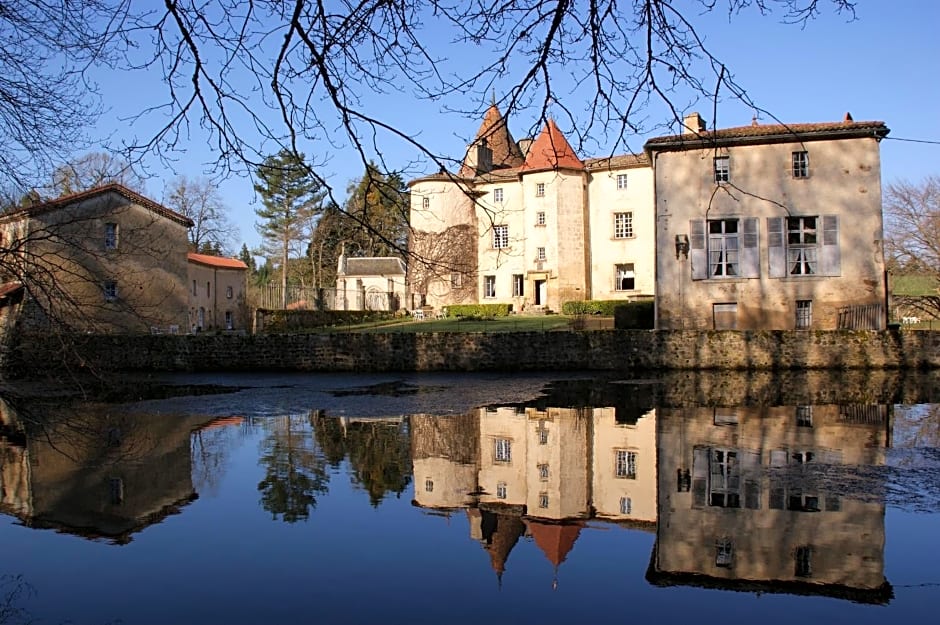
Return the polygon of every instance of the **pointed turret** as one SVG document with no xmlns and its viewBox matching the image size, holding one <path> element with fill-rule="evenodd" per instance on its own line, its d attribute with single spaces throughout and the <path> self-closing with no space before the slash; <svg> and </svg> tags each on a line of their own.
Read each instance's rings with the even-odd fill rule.
<svg viewBox="0 0 940 625">
<path fill-rule="evenodd" d="M 568 142 L 564 135 L 558 128 L 553 119 L 549 119 L 547 124 L 528 150 L 524 165 L 524 170 L 535 171 L 540 171 L 560 169 L 567 169 L 582 170 L 584 165 Z"/>
<path fill-rule="evenodd" d="M 524 158 L 520 149 L 510 133 L 505 119 L 494 102 L 488 107 L 481 125 L 473 141 L 470 145 L 459 174 L 464 177 L 472 177 L 481 173 L 486 173 L 495 169 L 503 169 L 521 166 L 524 162 Z"/>
</svg>

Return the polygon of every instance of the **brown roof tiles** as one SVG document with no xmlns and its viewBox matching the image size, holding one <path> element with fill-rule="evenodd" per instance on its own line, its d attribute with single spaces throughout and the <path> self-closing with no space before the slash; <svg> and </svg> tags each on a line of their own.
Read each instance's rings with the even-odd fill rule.
<svg viewBox="0 0 940 625">
<path fill-rule="evenodd" d="M 492 152 L 492 165 L 494 169 L 500 169 L 520 166 L 524 162 L 524 158 L 518 145 L 512 137 L 505 119 L 496 105 L 492 103 L 485 113 L 484 118 L 472 144 L 470 150 L 475 150 L 475 146 L 485 140 L 487 146 Z M 470 165 L 470 153 L 460 169 L 460 176 L 471 177 L 476 174 L 476 169 Z"/>
<path fill-rule="evenodd" d="M 716 130 L 657 137 L 647 140 L 645 148 L 650 151 L 661 150 L 692 149 L 714 145 L 730 145 L 748 143 L 764 143 L 821 139 L 873 137 L 881 138 L 887 135 L 889 130 L 882 121 L 868 121 L 856 122 L 847 120 L 838 122 L 783 124 L 763 124 L 743 126 Z"/>
<path fill-rule="evenodd" d="M 214 267 L 233 269 L 248 269 L 247 265 L 242 261 L 237 259 L 208 255 L 193 253 L 187 253 L 187 261 Z"/>
<path fill-rule="evenodd" d="M 571 169 L 580 170 L 584 169 L 584 163 L 579 159 L 563 134 L 558 128 L 553 119 L 549 119 L 542 131 L 529 148 L 523 169 L 530 171 L 539 171 L 561 169 Z"/>
</svg>

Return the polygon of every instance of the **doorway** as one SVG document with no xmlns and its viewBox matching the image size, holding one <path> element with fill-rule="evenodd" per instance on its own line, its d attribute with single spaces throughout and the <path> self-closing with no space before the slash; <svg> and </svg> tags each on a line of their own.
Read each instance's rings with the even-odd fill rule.
<svg viewBox="0 0 940 625">
<path fill-rule="evenodd" d="M 544 306 L 547 300 L 547 280 L 534 280 L 535 290 L 535 306 Z"/>
</svg>

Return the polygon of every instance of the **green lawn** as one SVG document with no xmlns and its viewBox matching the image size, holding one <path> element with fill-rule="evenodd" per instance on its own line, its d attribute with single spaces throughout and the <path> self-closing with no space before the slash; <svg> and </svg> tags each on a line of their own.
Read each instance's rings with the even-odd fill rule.
<svg viewBox="0 0 940 625">
<path fill-rule="evenodd" d="M 927 275 L 896 275 L 892 277 L 893 290 L 892 288 L 893 295 L 900 296 L 918 296 L 937 295 L 938 284 L 935 276 Z"/>
</svg>

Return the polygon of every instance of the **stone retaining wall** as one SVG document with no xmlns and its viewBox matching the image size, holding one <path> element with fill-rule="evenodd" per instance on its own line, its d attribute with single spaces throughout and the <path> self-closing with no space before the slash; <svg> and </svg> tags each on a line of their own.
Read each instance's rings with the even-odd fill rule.
<svg viewBox="0 0 940 625">
<path fill-rule="evenodd" d="M 755 332 L 718 331 L 563 331 L 520 333 L 418 333 L 386 334 L 354 333 L 239 336 L 235 335 L 77 336 L 72 347 L 64 347 L 60 337 L 22 339 L 9 356 L 7 375 L 28 375 L 62 365 L 109 370 L 206 371 L 284 370 L 291 371 L 503 371 L 657 369 L 689 370 L 706 369 L 749 370 L 940 368 L 940 332 L 918 331 L 823 331 L 813 332 L 779 331 Z"/>
</svg>

